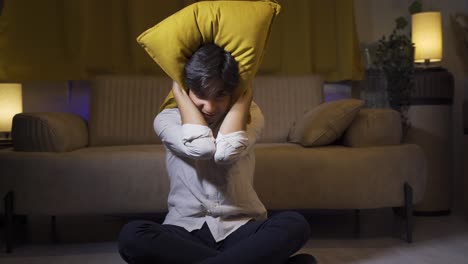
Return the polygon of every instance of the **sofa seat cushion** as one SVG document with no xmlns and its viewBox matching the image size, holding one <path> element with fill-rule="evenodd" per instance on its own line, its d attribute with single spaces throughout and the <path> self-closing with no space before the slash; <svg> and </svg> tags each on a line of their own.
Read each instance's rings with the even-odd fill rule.
<svg viewBox="0 0 468 264">
<path fill-rule="evenodd" d="M 354 147 L 379 146 L 384 145 L 396 145 L 401 143 L 402 137 L 402 126 L 400 113 L 392 109 L 388 109 L 384 108 L 380 109 L 366 109 L 368 108 L 360 110 L 357 116 L 346 131 L 343 137 L 343 144 L 347 146 Z"/>
<path fill-rule="evenodd" d="M 16 202 L 15 213 L 22 213 L 56 215 L 157 212 L 163 212 L 167 210 L 167 199 L 169 188 L 169 181 L 165 167 L 165 149 L 161 144 L 143 145 L 83 148 L 75 151 L 62 153 L 26 152 L 0 151 L 0 165 L 3 169 L 0 179 L 0 195 L 4 196 L 8 190 L 14 190 Z"/>
<path fill-rule="evenodd" d="M 361 148 L 352 148 L 341 146 L 331 146 L 312 148 L 304 148 L 295 144 L 256 144 L 256 151 L 255 188 L 261 200 L 268 209 L 357 209 L 402 206 L 404 202 L 403 186 L 406 181 L 413 187 L 415 204 L 423 198 L 426 180 L 426 161 L 422 150 L 419 146 L 412 144 L 403 145 Z"/>
<path fill-rule="evenodd" d="M 71 152 L 59 153 L 0 151 L 0 165 L 3 169 L 0 175 L 0 193 L 2 197 L 10 190 L 15 190 L 15 213 L 21 214 L 69 215 L 167 212 L 167 198 L 170 186 L 165 165 L 165 147 L 157 144 L 110 147 L 99 147 L 85 148 Z M 424 193 L 427 173 L 426 162 L 422 149 L 414 144 L 391 146 L 356 148 L 333 146 L 306 148 L 296 144 L 284 143 L 265 143 L 255 145 L 256 161 L 254 185 L 259 197 L 268 209 L 366 209 L 397 206 L 403 205 L 403 184 L 407 182 L 413 187 L 414 203 L 421 201 Z M 4 202 L 0 206 L 3 212 Z"/>
</svg>

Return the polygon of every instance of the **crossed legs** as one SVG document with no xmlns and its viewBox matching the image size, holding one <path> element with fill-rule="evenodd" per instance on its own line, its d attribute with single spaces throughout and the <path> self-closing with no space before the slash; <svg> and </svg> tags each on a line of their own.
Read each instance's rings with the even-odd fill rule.
<svg viewBox="0 0 468 264">
<path fill-rule="evenodd" d="M 133 221 L 125 225 L 119 235 L 119 251 L 123 259 L 129 264 L 162 263 L 195 263 L 208 264 L 221 263 L 225 264 L 236 263 L 273 263 L 287 263 L 289 257 L 300 249 L 307 241 L 310 235 L 309 225 L 302 215 L 295 212 L 281 212 L 264 221 L 253 221 L 249 222 L 238 229 L 221 242 L 215 242 L 206 224 L 199 230 L 188 232 L 184 228 L 172 225 L 161 225 L 150 221 L 140 220 Z M 290 259 L 298 263 L 315 263 L 312 256 L 301 256 L 301 258 Z"/>
</svg>

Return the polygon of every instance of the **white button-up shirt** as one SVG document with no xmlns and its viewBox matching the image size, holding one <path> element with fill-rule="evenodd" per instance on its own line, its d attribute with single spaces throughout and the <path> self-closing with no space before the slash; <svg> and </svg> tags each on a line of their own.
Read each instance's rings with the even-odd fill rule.
<svg viewBox="0 0 468 264">
<path fill-rule="evenodd" d="M 166 164 L 170 181 L 170 191 L 168 199 L 168 213 L 163 224 L 170 224 L 180 226 L 189 231 L 200 229 L 206 222 L 214 238 L 217 242 L 222 240 L 251 219 L 266 219 L 267 214 L 264 206 L 259 199 L 253 187 L 253 177 L 255 165 L 255 155 L 253 147 L 264 126 L 264 118 L 259 107 L 253 101 L 250 109 L 251 121 L 247 126 L 246 131 L 239 131 L 223 135 L 207 126 L 191 124 L 182 124 L 179 108 L 166 109 L 160 112 L 154 120 L 154 128 L 166 148 Z"/>
</svg>

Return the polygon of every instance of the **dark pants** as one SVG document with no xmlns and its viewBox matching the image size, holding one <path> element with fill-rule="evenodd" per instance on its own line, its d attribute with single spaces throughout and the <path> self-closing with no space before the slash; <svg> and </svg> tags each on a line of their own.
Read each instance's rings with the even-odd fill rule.
<svg viewBox="0 0 468 264">
<path fill-rule="evenodd" d="M 206 264 L 217 263 L 230 264 L 267 263 L 271 264 L 278 263 L 286 263 L 289 257 L 300 249 L 308 241 L 310 234 L 310 226 L 303 216 L 295 212 L 288 212 L 277 213 L 265 221 L 250 221 L 231 234 L 224 240 L 216 243 L 205 222 L 201 229 L 188 232 L 184 228 L 172 225 L 161 225 L 152 221 L 140 220 L 131 221 L 124 226 L 119 235 L 119 251 L 123 259 L 128 263 L 134 264 L 183 263 L 201 263 Z"/>
</svg>

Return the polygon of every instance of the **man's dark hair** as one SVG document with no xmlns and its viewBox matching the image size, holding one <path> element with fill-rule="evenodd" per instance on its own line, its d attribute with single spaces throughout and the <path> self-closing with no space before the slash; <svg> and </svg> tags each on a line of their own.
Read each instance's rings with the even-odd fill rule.
<svg viewBox="0 0 468 264">
<path fill-rule="evenodd" d="M 213 98 L 232 95 L 237 87 L 239 80 L 239 75 L 238 64 L 228 51 L 227 52 L 222 48 L 212 43 L 205 43 L 198 48 L 186 64 L 184 68 L 184 85 L 197 96 L 201 98 Z"/>
</svg>

